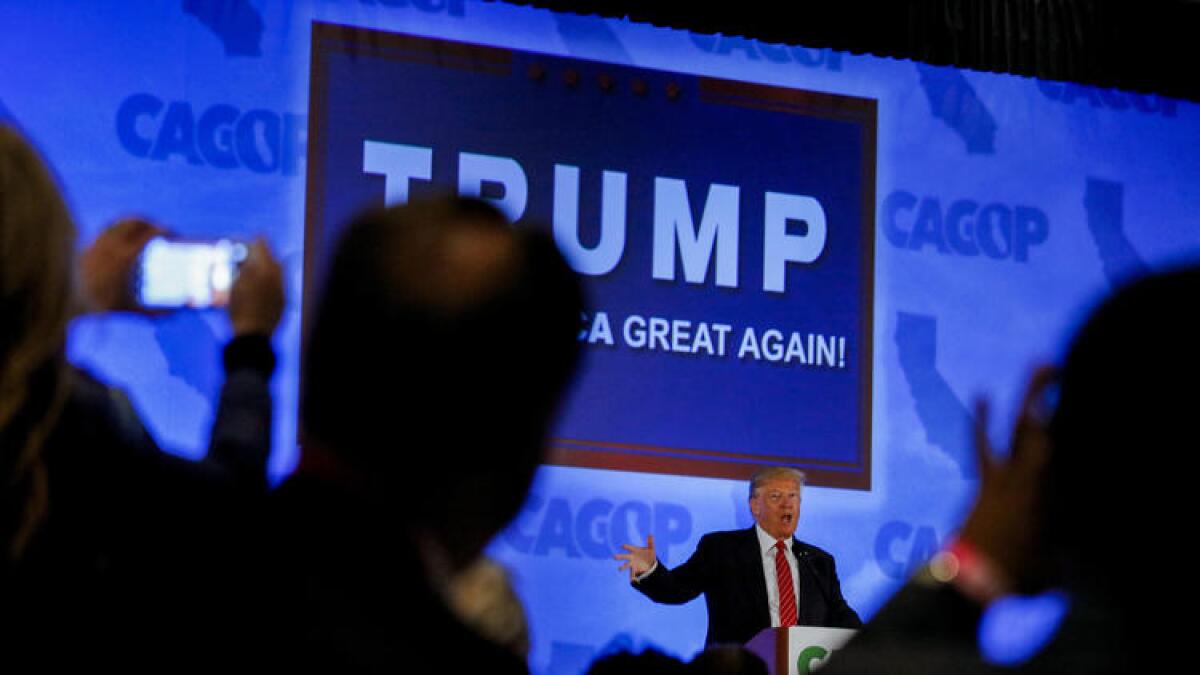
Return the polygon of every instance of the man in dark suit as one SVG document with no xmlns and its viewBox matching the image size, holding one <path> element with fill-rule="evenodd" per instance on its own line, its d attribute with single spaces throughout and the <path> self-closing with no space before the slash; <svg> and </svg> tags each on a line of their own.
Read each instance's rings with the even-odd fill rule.
<svg viewBox="0 0 1200 675">
<path fill-rule="evenodd" d="M 691 559 L 671 570 L 656 559 L 652 535 L 644 548 L 624 544 L 627 553 L 614 556 L 626 563 L 619 568 L 629 570 L 634 587 L 657 603 L 684 604 L 704 593 L 709 619 L 706 644 L 747 642 L 765 627 L 801 625 L 856 628 L 862 623 L 842 595 L 833 557 L 824 551 L 794 538 L 799 514 L 804 473 L 783 466 L 761 470 L 751 478 L 749 503 L 756 525 L 746 530 L 709 533 L 702 537 Z"/>
</svg>

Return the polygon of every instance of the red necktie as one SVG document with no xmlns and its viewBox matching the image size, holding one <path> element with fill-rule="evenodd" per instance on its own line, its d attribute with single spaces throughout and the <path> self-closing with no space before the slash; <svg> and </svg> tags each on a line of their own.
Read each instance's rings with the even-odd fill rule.
<svg viewBox="0 0 1200 675">
<path fill-rule="evenodd" d="M 790 566 L 785 555 L 785 540 L 779 540 L 774 548 L 776 549 L 776 559 L 777 585 L 779 596 L 779 606 L 780 626 L 787 627 L 797 625 L 797 613 L 796 598 Z"/>
</svg>

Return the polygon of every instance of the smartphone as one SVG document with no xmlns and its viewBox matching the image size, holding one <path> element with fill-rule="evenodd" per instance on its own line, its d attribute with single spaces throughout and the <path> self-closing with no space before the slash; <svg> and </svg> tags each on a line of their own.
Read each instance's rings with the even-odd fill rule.
<svg viewBox="0 0 1200 675">
<path fill-rule="evenodd" d="M 186 239 L 167 237 L 156 237 L 147 244 L 140 258 L 135 275 L 135 296 L 142 306 L 149 309 L 203 309 L 223 307 L 228 304 L 230 292 L 239 267 L 249 252 L 245 242 L 229 238 L 207 239 Z"/>
</svg>

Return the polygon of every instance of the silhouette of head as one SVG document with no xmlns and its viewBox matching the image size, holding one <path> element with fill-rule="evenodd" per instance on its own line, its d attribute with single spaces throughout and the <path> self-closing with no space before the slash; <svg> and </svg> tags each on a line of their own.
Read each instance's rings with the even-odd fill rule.
<svg viewBox="0 0 1200 675">
<path fill-rule="evenodd" d="M 1200 296 L 1200 269 L 1190 268 L 1148 276 L 1118 290 L 1092 313 L 1074 338 L 1061 371 L 1058 403 L 1050 424 L 1052 450 L 1047 480 L 1049 538 L 1067 565 L 1068 583 L 1100 584 L 1119 594 L 1126 585 L 1109 583 L 1128 571 L 1129 559 L 1119 542 L 1135 538 L 1149 546 L 1175 520 L 1193 488 L 1191 472 L 1183 467 L 1194 444 L 1198 400 L 1193 388 L 1200 382 L 1200 326 L 1194 304 Z M 1124 467 L 1118 476 L 1113 466 Z"/>
<path fill-rule="evenodd" d="M 329 267 L 324 290 L 313 319 L 305 363 L 302 411 L 306 442 L 317 441 L 370 480 L 376 494 L 410 526 L 441 541 L 457 566 L 467 563 L 515 515 L 543 458 L 547 430 L 580 352 L 577 337 L 583 307 L 580 282 L 545 232 L 512 228 L 501 213 L 481 200 L 446 198 L 368 212 L 349 225 Z"/>
</svg>

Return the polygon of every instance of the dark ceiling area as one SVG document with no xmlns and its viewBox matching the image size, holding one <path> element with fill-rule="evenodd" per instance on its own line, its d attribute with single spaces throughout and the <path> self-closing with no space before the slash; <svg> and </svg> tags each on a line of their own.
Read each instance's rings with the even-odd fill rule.
<svg viewBox="0 0 1200 675">
<path fill-rule="evenodd" d="M 932 64 L 1074 82 L 1200 101 L 1199 59 L 1192 48 L 1200 35 L 1200 0 L 838 0 L 781 2 L 641 0 L 503 0 L 512 4 L 531 5 L 561 12 L 617 18 L 700 33 L 747 37 L 765 42 L 831 48 L 852 53 L 916 60 Z"/>
</svg>

